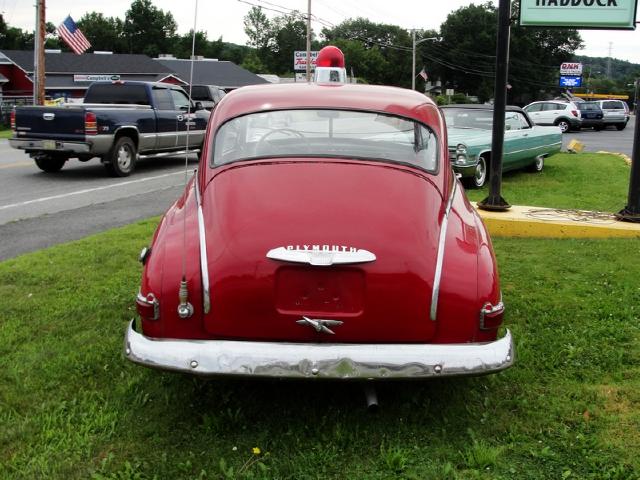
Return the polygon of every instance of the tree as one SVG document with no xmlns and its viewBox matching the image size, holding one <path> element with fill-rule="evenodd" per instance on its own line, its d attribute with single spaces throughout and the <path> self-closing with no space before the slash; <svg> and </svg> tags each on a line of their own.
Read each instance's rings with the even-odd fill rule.
<svg viewBox="0 0 640 480">
<path fill-rule="evenodd" d="M 403 86 L 410 86 L 411 82 L 412 42 L 409 32 L 395 25 L 381 24 L 375 23 L 363 18 L 347 20 L 332 28 L 323 28 L 322 34 L 327 43 L 335 44 L 346 40 L 359 43 L 363 49 L 357 58 L 346 56 L 348 67 L 353 67 L 359 77 L 363 77 L 370 83 Z M 354 45 L 350 45 L 350 49 L 354 49 Z M 373 64 L 372 59 L 379 63 Z"/>
<path fill-rule="evenodd" d="M 124 24 L 122 20 L 116 17 L 105 17 L 102 13 L 96 12 L 92 12 L 84 15 L 78 22 L 78 26 L 92 45 L 93 51 L 111 51 L 115 53 L 124 53 L 128 51 L 126 42 L 124 36 Z"/>
<path fill-rule="evenodd" d="M 150 0 L 134 0 L 125 16 L 124 31 L 129 53 L 143 53 L 151 57 L 156 57 L 161 53 L 169 53 L 172 49 L 172 43 L 178 26 L 170 12 L 166 13 L 152 4 Z"/>
<path fill-rule="evenodd" d="M 267 51 L 273 42 L 271 23 L 266 16 L 260 7 L 252 7 L 243 20 L 245 33 L 249 40 L 247 44 L 259 51 Z"/>
<path fill-rule="evenodd" d="M 493 97 L 495 70 L 495 60 L 497 25 L 497 10 L 490 2 L 480 5 L 470 5 L 452 12 L 441 26 L 442 42 L 434 45 L 425 43 L 426 62 L 430 62 L 449 86 L 464 93 L 475 94 L 483 101 Z M 572 29 L 552 29 L 512 26 L 510 44 L 509 83 L 512 87 L 508 97 L 508 103 L 525 103 L 538 97 L 540 89 L 556 89 L 559 65 L 563 62 L 570 60 L 575 50 L 581 46 L 581 39 L 577 31 Z"/>
<path fill-rule="evenodd" d="M 202 31 L 196 32 L 195 37 L 195 45 L 193 45 L 193 30 L 189 31 L 189 32 L 174 38 L 173 45 L 171 52 L 176 58 L 190 58 L 192 53 L 192 47 L 194 47 L 194 54 L 200 56 L 208 57 L 209 59 L 211 45 L 207 38 L 206 32 Z"/>
<path fill-rule="evenodd" d="M 293 63 L 294 51 L 299 50 L 306 50 L 306 24 L 305 17 L 296 10 L 290 14 L 276 17 L 272 23 L 271 28 L 273 41 L 269 49 L 269 54 L 266 59 L 269 70 L 274 73 L 281 74 L 291 72 L 293 68 Z"/>
<path fill-rule="evenodd" d="M 34 39 L 33 34 L 14 27 L 10 27 L 4 20 L 3 16 L 0 15 L 0 49 L 22 50 L 33 49 L 33 41 Z"/>
</svg>

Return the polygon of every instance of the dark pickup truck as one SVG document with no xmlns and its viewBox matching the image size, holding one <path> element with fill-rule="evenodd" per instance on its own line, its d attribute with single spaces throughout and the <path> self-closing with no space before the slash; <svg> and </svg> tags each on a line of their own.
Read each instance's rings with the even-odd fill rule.
<svg viewBox="0 0 640 480">
<path fill-rule="evenodd" d="M 17 107 L 11 117 L 13 136 L 9 141 L 11 147 L 23 150 L 31 156 L 39 168 L 46 172 L 58 172 L 69 158 L 77 158 L 82 162 L 98 156 L 112 176 L 128 176 L 134 169 L 138 157 L 186 151 L 200 152 L 209 115 L 198 102 L 195 106 L 181 87 L 163 83 L 117 81 L 113 82 L 97 82 L 90 85 L 82 103 L 54 107 L 44 106 Z"/>
</svg>

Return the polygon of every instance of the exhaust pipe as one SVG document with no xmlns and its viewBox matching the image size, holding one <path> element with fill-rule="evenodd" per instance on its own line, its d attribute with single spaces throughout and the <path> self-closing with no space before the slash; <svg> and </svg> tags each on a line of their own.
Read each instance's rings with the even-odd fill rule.
<svg viewBox="0 0 640 480">
<path fill-rule="evenodd" d="M 373 385 L 371 384 L 364 384 L 364 391 L 367 407 L 368 412 L 376 412 L 379 408 L 377 393 Z"/>
</svg>

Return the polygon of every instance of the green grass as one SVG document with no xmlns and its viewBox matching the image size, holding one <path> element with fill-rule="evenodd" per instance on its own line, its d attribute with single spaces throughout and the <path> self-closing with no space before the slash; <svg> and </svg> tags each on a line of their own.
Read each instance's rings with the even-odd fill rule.
<svg viewBox="0 0 640 480">
<path fill-rule="evenodd" d="M 13 132 L 9 129 L 0 128 L 0 139 L 8 139 L 12 137 L 13 136 Z"/>
<path fill-rule="evenodd" d="M 495 239 L 507 311 L 506 322 L 516 337 L 518 358 L 515 367 L 494 376 L 383 384 L 378 389 L 382 409 L 375 415 L 364 411 L 364 396 L 358 385 L 338 383 L 204 380 L 137 367 L 122 358 L 122 337 L 127 321 L 134 316 L 133 300 L 141 271 L 135 255 L 149 241 L 156 219 L 0 263 L 0 362 L 0 479 L 223 479 L 228 478 L 329 479 L 592 479 L 627 480 L 640 478 L 640 404 L 639 243 L 635 240 L 579 240 Z"/>
<path fill-rule="evenodd" d="M 547 159 L 542 173 L 530 173 L 522 171 L 504 173 L 502 187 L 502 195 L 511 205 L 521 205 L 558 208 L 594 210 L 609 212 L 616 212 L 622 209 L 626 204 L 629 182 L 630 169 L 620 157 L 608 154 L 584 153 L 579 154 L 559 153 Z M 467 196 L 474 201 L 483 200 L 488 194 L 488 185 L 481 190 L 467 189 Z"/>
</svg>

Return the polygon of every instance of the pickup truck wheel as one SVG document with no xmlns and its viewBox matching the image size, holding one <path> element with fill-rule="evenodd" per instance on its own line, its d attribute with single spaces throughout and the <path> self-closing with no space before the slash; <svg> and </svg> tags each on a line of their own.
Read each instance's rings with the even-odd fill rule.
<svg viewBox="0 0 640 480">
<path fill-rule="evenodd" d="M 63 157 L 58 157 L 50 155 L 40 155 L 33 158 L 38 168 L 45 172 L 50 173 L 54 173 L 60 171 L 66 162 L 67 158 Z"/>
<path fill-rule="evenodd" d="M 128 176 L 134 171 L 137 152 L 134 142 L 129 137 L 123 136 L 118 138 L 107 156 L 105 167 L 111 176 L 122 177 Z"/>
<path fill-rule="evenodd" d="M 620 124 L 616 124 L 616 129 L 619 131 L 621 131 L 625 129 L 626 125 L 626 123 L 618 123 Z"/>
</svg>

